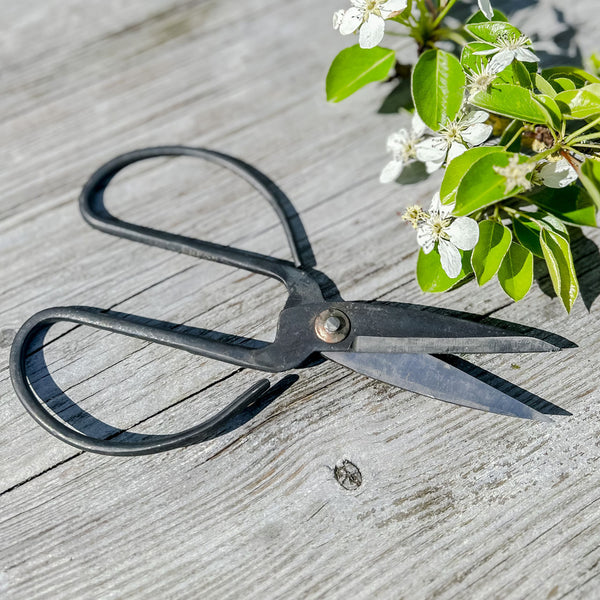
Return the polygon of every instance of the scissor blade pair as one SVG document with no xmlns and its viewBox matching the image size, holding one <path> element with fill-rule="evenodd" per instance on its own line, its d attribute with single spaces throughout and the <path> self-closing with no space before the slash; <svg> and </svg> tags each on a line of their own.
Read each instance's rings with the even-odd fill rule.
<svg viewBox="0 0 600 600">
<path fill-rule="evenodd" d="M 353 344 L 353 349 L 362 353 L 413 353 L 436 354 L 477 353 L 505 353 L 557 351 L 561 348 L 542 340 L 525 336 L 513 336 L 504 335 L 500 336 L 466 337 L 401 337 L 357 336 Z"/>
<path fill-rule="evenodd" d="M 542 352 L 561 350 L 558 346 L 532 336 L 520 334 L 505 328 L 437 312 L 421 310 L 409 305 L 393 305 L 354 303 L 347 303 L 339 308 L 348 311 L 354 334 L 352 349 L 358 352 L 424 353 L 433 354 L 474 353 L 531 352 Z"/>
<path fill-rule="evenodd" d="M 458 405 L 494 413 L 539 421 L 553 421 L 549 417 L 521 402 L 436 357 L 426 354 L 355 353 L 351 352 L 321 353 L 332 360 L 359 373 L 406 390 Z"/>
</svg>

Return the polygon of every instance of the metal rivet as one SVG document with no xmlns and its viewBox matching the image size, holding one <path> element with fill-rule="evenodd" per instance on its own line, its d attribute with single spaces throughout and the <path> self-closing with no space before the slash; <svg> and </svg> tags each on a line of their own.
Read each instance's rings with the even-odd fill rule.
<svg viewBox="0 0 600 600">
<path fill-rule="evenodd" d="M 337 331 L 341 328 L 342 324 L 341 320 L 337 317 L 331 316 L 324 322 L 324 327 L 329 333 L 333 333 Z"/>
<path fill-rule="evenodd" d="M 350 322 L 347 316 L 341 311 L 337 309 L 329 309 L 320 313 L 315 320 L 315 332 L 318 338 L 328 343 L 338 343 L 344 340 L 348 335 L 350 331 Z"/>
</svg>

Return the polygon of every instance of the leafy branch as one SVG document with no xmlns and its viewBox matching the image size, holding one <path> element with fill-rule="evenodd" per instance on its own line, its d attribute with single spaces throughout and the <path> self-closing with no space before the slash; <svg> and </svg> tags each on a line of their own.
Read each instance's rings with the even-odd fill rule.
<svg viewBox="0 0 600 600">
<path fill-rule="evenodd" d="M 597 226 L 596 213 L 600 204 L 600 58 L 591 57 L 592 72 L 573 67 L 541 68 L 530 40 L 499 11 L 493 11 L 488 0 L 479 0 L 480 11 L 458 28 L 447 28 L 445 20 L 457 0 L 352 0 L 352 8 L 335 14 L 334 25 L 344 35 L 358 33 L 360 43 L 342 51 L 333 61 L 326 80 L 327 99 L 338 103 L 369 83 L 386 80 L 396 64 L 395 50 L 380 47 L 388 22 L 415 40 L 420 55 L 411 73 L 412 98 L 415 106 L 411 130 L 401 129 L 388 137 L 387 147 L 392 156 L 379 175 L 383 184 L 395 181 L 407 164 L 420 160 L 430 172 L 445 169 L 440 191 L 427 210 L 417 206 L 407 208 L 403 218 L 414 226 L 421 249 L 417 261 L 417 281 L 425 292 L 443 292 L 474 278 L 480 286 L 497 277 L 503 290 L 516 301 L 523 299 L 533 283 L 534 256 L 545 261 L 554 289 L 569 312 L 579 292 L 567 226 Z M 455 43 L 456 54 L 438 47 L 442 41 Z"/>
</svg>

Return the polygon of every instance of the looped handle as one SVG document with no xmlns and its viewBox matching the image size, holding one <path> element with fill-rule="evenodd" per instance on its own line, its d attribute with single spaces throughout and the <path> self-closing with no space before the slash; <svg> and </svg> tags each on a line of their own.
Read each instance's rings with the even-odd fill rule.
<svg viewBox="0 0 600 600">
<path fill-rule="evenodd" d="M 112 235 L 240 268 L 277 279 L 286 285 L 289 295 L 287 306 L 323 301 L 322 293 L 316 280 L 304 270 L 297 237 L 286 215 L 284 204 L 289 201 L 269 178 L 241 160 L 212 150 L 179 146 L 163 146 L 137 150 L 119 156 L 99 168 L 86 183 L 80 197 L 80 207 L 83 217 L 91 226 Z M 192 156 L 210 161 L 228 169 L 248 182 L 267 199 L 280 219 L 294 259 L 294 263 L 263 255 L 165 232 L 126 222 L 110 214 L 104 206 L 103 196 L 106 188 L 117 173 L 130 164 L 147 159 L 166 156 Z M 178 434 L 150 436 L 143 442 L 134 443 L 95 439 L 74 430 L 51 415 L 36 395 L 27 379 L 25 362 L 30 342 L 38 331 L 58 321 L 69 321 L 173 347 L 240 366 L 274 372 L 284 370 L 286 364 L 275 359 L 286 354 L 282 347 L 268 352 L 172 331 L 164 328 L 136 323 L 86 307 L 48 308 L 31 317 L 17 333 L 11 350 L 10 369 L 14 388 L 24 406 L 37 422 L 56 437 L 78 448 L 98 453 L 123 456 L 154 453 L 178 447 L 212 437 L 223 422 L 261 397 L 270 386 L 267 380 L 260 381 L 234 400 L 229 406 L 199 425 Z"/>
<path fill-rule="evenodd" d="M 50 433 L 64 442 L 80 449 L 106 455 L 128 456 L 158 453 L 214 438 L 222 428 L 224 423 L 260 399 L 270 387 L 270 381 L 262 379 L 248 389 L 222 410 L 196 426 L 175 434 L 142 436 L 144 441 L 134 442 L 122 442 L 110 439 L 93 438 L 71 428 L 51 414 L 35 394 L 26 376 L 26 361 L 28 348 L 35 335 L 55 323 L 65 321 L 115 331 L 126 323 L 124 320 L 106 315 L 85 307 L 48 308 L 31 317 L 19 330 L 12 345 L 10 360 L 10 372 L 14 388 L 21 402 L 35 421 Z M 142 334 L 135 337 L 146 339 Z"/>
<path fill-rule="evenodd" d="M 152 158 L 186 156 L 199 158 L 218 165 L 234 173 L 255 188 L 269 203 L 277 215 L 284 231 L 296 267 L 304 266 L 299 247 L 299 242 L 290 224 L 283 205 L 287 198 L 272 180 L 249 164 L 232 156 L 208 149 L 179 146 L 161 146 L 135 150 L 118 156 L 101 166 L 89 179 L 85 185 L 80 196 L 80 209 L 84 218 L 91 226 L 104 232 L 177 252 L 184 252 L 190 238 L 171 234 L 126 222 L 110 214 L 106 209 L 103 202 L 104 191 L 116 174 L 131 164 Z M 208 254 L 228 253 L 229 247 L 207 243 L 202 258 L 212 259 Z M 188 253 L 198 256 L 198 249 L 205 245 L 195 243 Z M 178 239 L 184 245 L 174 245 Z M 218 260 L 215 256 L 212 260 Z"/>
<path fill-rule="evenodd" d="M 293 210 L 284 193 L 265 175 L 250 165 L 234 157 L 209 149 L 180 146 L 161 146 L 136 150 L 118 156 L 99 168 L 90 178 L 83 188 L 79 202 L 82 216 L 92 227 L 109 234 L 180 253 L 225 264 L 274 278 L 282 282 L 288 289 L 292 303 L 299 301 L 320 301 L 322 297 L 318 284 L 298 267 L 305 267 L 299 247 L 299 240 L 286 214 L 286 210 Z M 264 255 L 166 232 L 123 221 L 108 212 L 103 201 L 104 191 L 116 174 L 129 165 L 148 158 L 188 156 L 207 160 L 233 172 L 253 186 L 269 203 L 277 215 L 283 228 L 295 263 Z"/>
</svg>

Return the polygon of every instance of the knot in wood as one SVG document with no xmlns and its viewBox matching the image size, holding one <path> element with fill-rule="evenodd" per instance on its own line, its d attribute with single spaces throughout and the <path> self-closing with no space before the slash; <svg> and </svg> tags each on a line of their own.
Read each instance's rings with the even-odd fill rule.
<svg viewBox="0 0 600 600">
<path fill-rule="evenodd" d="M 334 466 L 334 475 L 339 484 L 346 490 L 356 490 L 362 483 L 362 475 L 357 466 L 348 460 L 345 459 Z"/>
</svg>

